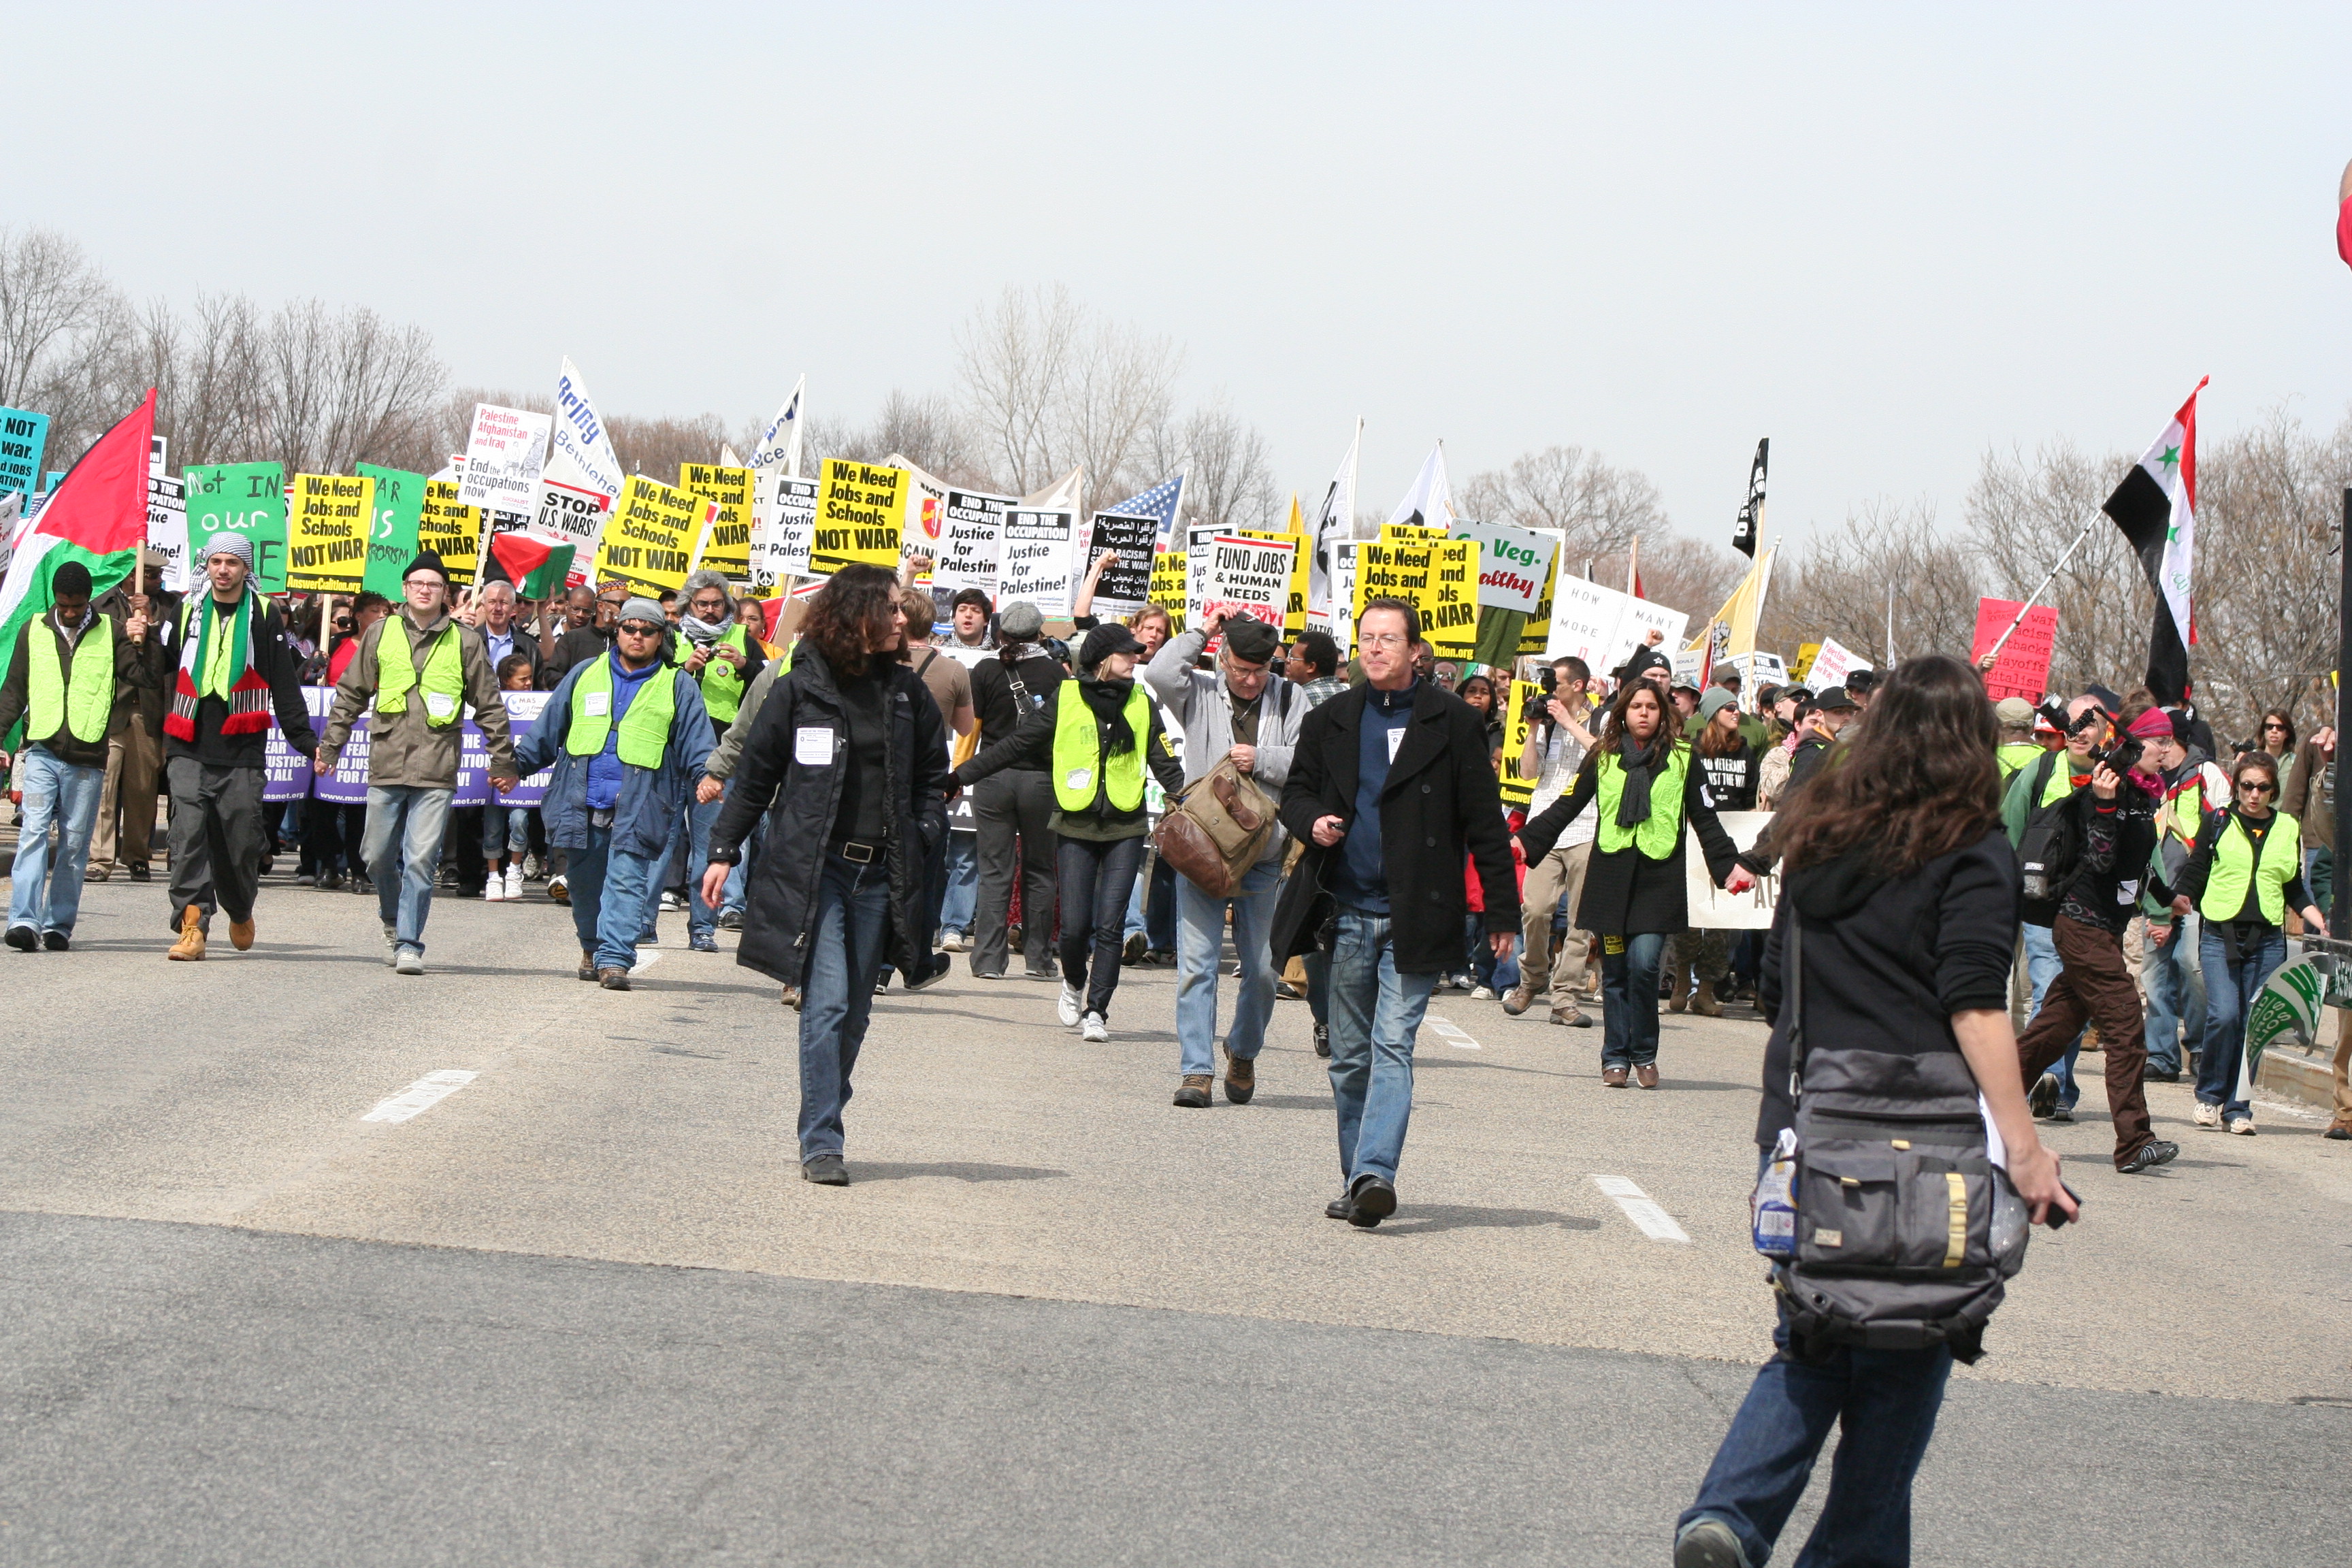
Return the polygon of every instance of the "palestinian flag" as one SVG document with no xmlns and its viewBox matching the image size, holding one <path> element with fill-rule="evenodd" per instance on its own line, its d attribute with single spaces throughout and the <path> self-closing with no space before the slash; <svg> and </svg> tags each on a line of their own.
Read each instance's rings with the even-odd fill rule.
<svg viewBox="0 0 2352 1568">
<path fill-rule="evenodd" d="M 2103 510 L 2116 524 L 2133 548 L 2156 595 L 2146 684 L 2161 705 L 2186 703 L 2189 690 L 2188 650 L 2195 642 L 2191 589 L 2194 537 L 2196 400 L 2210 377 L 2201 380 L 2164 431 L 2104 504 Z"/>
<path fill-rule="evenodd" d="M 143 403 L 95 442 L 51 489 L 37 516 L 19 541 L 0 587 L 0 679 L 5 678 L 21 627 L 51 607 L 51 578 L 60 563 L 78 560 L 90 571 L 94 596 L 104 594 L 133 572 L 146 538 L 149 458 L 154 424 L 155 393 L 152 388 Z"/>
<path fill-rule="evenodd" d="M 513 585 L 519 599 L 544 600 L 562 589 L 575 554 L 576 544 L 529 531 L 520 531 L 495 535 L 490 542 L 490 552 L 498 567 Z"/>
</svg>

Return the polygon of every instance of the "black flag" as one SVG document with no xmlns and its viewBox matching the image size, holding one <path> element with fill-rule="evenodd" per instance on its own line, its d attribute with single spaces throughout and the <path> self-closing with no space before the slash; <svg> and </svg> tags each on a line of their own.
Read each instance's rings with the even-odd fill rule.
<svg viewBox="0 0 2352 1568">
<path fill-rule="evenodd" d="M 1753 559 L 1755 555 L 1758 531 L 1765 505 L 1769 447 L 1769 438 L 1760 438 L 1751 468 L 1748 496 L 1738 515 L 1732 542 L 1734 547 Z"/>
</svg>

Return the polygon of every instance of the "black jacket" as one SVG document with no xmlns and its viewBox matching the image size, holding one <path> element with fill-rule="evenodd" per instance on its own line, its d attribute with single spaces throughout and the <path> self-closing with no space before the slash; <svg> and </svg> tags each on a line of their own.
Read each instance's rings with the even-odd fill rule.
<svg viewBox="0 0 2352 1568">
<path fill-rule="evenodd" d="M 558 637 L 554 650 L 544 661 L 550 682 L 559 681 L 575 665 L 601 656 L 610 647 L 613 638 L 610 633 L 600 629 L 592 624 L 588 627 L 566 628 Z"/>
<path fill-rule="evenodd" d="M 57 611 L 53 608 L 21 626 L 10 660 L 5 683 L 0 683 L 0 745 L 5 745 L 7 734 L 28 712 L 30 638 L 46 637 L 58 649 L 60 668 L 69 668 L 70 656 L 56 624 Z M 79 636 L 110 638 L 113 644 L 114 702 L 109 712 L 108 734 L 116 732 L 125 690 L 152 680 L 152 676 L 118 622 L 92 608 L 90 624 Z M 26 732 L 22 743 L 37 743 L 61 762 L 77 766 L 104 768 L 108 762 L 108 740 L 104 734 L 94 742 L 84 742 L 70 733 L 63 710 L 55 732 L 42 736 Z"/>
<path fill-rule="evenodd" d="M 1793 790 L 1810 780 L 1821 768 L 1836 742 L 1817 734 L 1809 737 L 1800 742 L 1792 754 L 1787 790 Z"/>
<path fill-rule="evenodd" d="M 508 653 L 526 656 L 530 661 L 531 680 L 530 690 L 551 690 L 567 670 L 552 670 L 542 642 L 523 619 L 519 617 L 509 626 L 513 644 Z M 491 658 L 494 679 L 499 656 L 489 653 L 489 633 L 486 626 L 478 625 L 475 629 L 483 639 L 486 655 Z"/>
<path fill-rule="evenodd" d="M 1068 677 L 1062 666 L 1050 656 L 1041 651 L 1020 659 L 1014 667 L 1031 701 L 1024 703 L 1013 689 L 1011 674 L 1002 658 L 992 658 L 976 661 L 971 668 L 975 711 L 982 742 L 988 745 L 1014 735 L 1026 714 L 1049 699 L 1058 685 Z"/>
<path fill-rule="evenodd" d="M 1459 699 L 1423 679 L 1415 686 L 1412 713 L 1380 797 L 1382 862 L 1391 910 L 1393 965 L 1403 973 L 1445 973 L 1460 968 L 1466 901 L 1465 853 L 1475 863 L 1484 892 L 1486 929 L 1490 932 L 1517 932 L 1520 922 L 1517 878 L 1496 778 L 1485 748 L 1485 721 Z M 1363 711 L 1370 688 L 1358 686 L 1324 702 L 1305 716 L 1279 807 L 1280 819 L 1305 849 L 1281 894 L 1271 936 L 1276 963 L 1313 949 L 1336 908 L 1326 884 L 1346 842 L 1327 848 L 1313 842 L 1314 823 L 1328 814 L 1355 822 Z"/>
<path fill-rule="evenodd" d="M 791 669 L 778 677 L 751 724 L 732 774 L 733 784 L 711 837 L 711 859 L 730 862 L 762 811 L 770 814 L 767 845 L 751 871 L 738 962 L 787 984 L 801 984 L 824 870 L 847 769 L 848 731 L 834 672 L 819 648 L 803 639 Z M 885 960 L 906 973 L 921 974 L 929 963 L 929 951 L 918 951 L 930 929 L 925 859 L 945 833 L 946 731 L 936 703 L 913 671 L 894 660 L 887 664 L 888 732 L 884 773 L 890 805 L 884 817 L 890 891 L 891 931 Z M 829 763 L 812 765 L 796 758 L 798 733 L 804 729 L 829 731 Z"/>
<path fill-rule="evenodd" d="M 1686 774 L 1683 808 L 1686 828 L 1665 860 L 1654 860 L 1631 845 L 1615 851 L 1603 851 L 1596 842 L 1591 854 L 1576 921 L 1578 929 L 1606 935 L 1680 932 L 1689 925 L 1685 852 L 1695 831 L 1711 879 L 1720 886 L 1738 853 L 1708 801 L 1704 773 L 1694 756 Z M 1577 815 L 1597 797 L 1599 749 L 1588 755 L 1569 789 L 1547 810 L 1523 826 L 1518 837 L 1530 866 L 1544 858 Z"/>
<path fill-rule="evenodd" d="M 1761 760 L 1757 750 L 1743 734 L 1736 749 L 1720 756 L 1708 757 L 1694 746 L 1693 767 L 1705 773 L 1711 807 L 1716 811 L 1754 811 L 1759 781 Z"/>
<path fill-rule="evenodd" d="M 1082 682 L 1065 681 L 1057 685 L 1043 709 L 1033 710 L 1012 734 L 991 744 L 954 770 L 953 779 L 965 788 L 1006 768 L 1051 771 L 1054 739 L 1058 723 L 1058 705 L 1066 697 L 1078 701 Z M 1158 703 L 1147 700 L 1148 732 L 1142 739 L 1146 765 L 1169 796 L 1180 795 L 1184 785 L 1182 768 L 1168 752 Z M 1135 833 L 1141 833 L 1148 811 L 1140 802 L 1131 812 L 1119 812 L 1108 799 L 1108 769 L 1102 769 L 1096 784 L 1094 803 L 1081 814 L 1101 830 L 1132 827 Z M 1108 740 L 1099 734 L 1104 726 L 1097 721 L 1098 743 L 1107 747 Z"/>
<path fill-rule="evenodd" d="M 1766 1053 L 1756 1142 L 1769 1148 L 1793 1117 L 1789 1090 L 1790 1012 L 1784 1007 L 1786 948 L 1790 921 L 1803 920 L 1803 995 L 1808 1096 L 1829 1089 L 1839 1075 L 1820 1071 L 1822 1052 L 1854 1052 L 1849 1062 L 1885 1092 L 1908 1090 L 1927 1114 L 1953 1110 L 1972 1117 L 1976 1089 L 1949 1022 L 1956 1011 L 2006 1008 L 2009 973 L 2020 924 L 2018 865 L 2006 835 L 1997 824 L 1979 840 L 1894 879 L 1874 872 L 1860 855 L 1787 873 L 1760 965 L 1757 1000 L 1774 1025 Z"/>
<path fill-rule="evenodd" d="M 178 658 L 179 616 L 183 595 L 161 592 L 149 596 L 148 626 L 143 642 L 134 645 L 149 678 L 142 682 L 120 681 L 111 735 L 119 739 L 133 722 L 144 728 L 152 741 L 161 741 Z M 94 601 L 96 607 L 121 626 L 131 615 L 134 575 Z"/>
<path fill-rule="evenodd" d="M 288 744 L 306 757 L 315 753 L 317 742 L 300 679 L 302 658 L 289 641 L 278 610 L 265 598 L 257 613 L 250 640 L 255 670 L 268 682 L 279 729 Z M 198 702 L 194 742 L 165 736 L 165 758 L 192 757 L 208 766 L 265 768 L 268 755 L 266 731 L 225 736 L 220 730 L 229 710 L 219 697 L 206 696 Z M 173 632 L 173 664 L 163 674 L 163 700 L 167 715 L 178 679 L 178 660 L 184 653 L 180 625 L 175 620 Z M 191 604 L 202 608 L 193 593 L 182 605 L 184 615 Z"/>
<path fill-rule="evenodd" d="M 2089 787 L 2078 790 L 2070 801 L 2083 827 L 2082 853 L 2075 873 L 2060 903 L 2057 916 L 2121 936 L 2138 910 L 2158 839 L 2154 797 L 2126 777 L 2112 803 L 2099 800 Z"/>
</svg>

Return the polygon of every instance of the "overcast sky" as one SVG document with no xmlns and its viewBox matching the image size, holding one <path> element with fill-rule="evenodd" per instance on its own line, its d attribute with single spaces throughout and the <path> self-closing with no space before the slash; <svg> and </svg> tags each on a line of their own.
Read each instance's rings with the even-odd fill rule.
<svg viewBox="0 0 2352 1568">
<path fill-rule="evenodd" d="M 1360 504 L 1386 509 L 1440 437 L 1456 482 L 1535 447 L 1578 442 L 1654 477 L 1681 530 L 1727 538 L 1757 437 L 1773 437 L 1772 531 L 1796 538 L 1875 496 L 1932 500 L 1955 521 L 1984 451 L 2059 437 L 2135 454 L 2207 373 L 2206 431 L 2236 429 L 2282 405 L 2325 427 L 2352 402 L 2352 276 L 2333 255 L 2334 185 L 2352 149 L 2352 7 L 1564 5 L 47 5 L 0 12 L 11 68 L 0 221 L 70 233 L 137 297 L 225 290 L 365 304 L 430 329 L 460 383 L 548 388 L 568 353 L 608 413 L 765 416 L 804 370 L 814 412 L 863 420 L 887 391 L 951 388 L 954 328 L 1006 283 L 1066 282 L 1086 303 L 1182 342 L 1190 396 L 1223 394 L 1269 437 L 1282 484 L 1318 496 L 1359 414 L 1366 419 Z"/>
</svg>

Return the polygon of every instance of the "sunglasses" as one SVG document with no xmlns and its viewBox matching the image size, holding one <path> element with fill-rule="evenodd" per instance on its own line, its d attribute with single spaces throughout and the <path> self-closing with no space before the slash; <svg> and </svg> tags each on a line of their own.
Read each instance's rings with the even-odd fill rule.
<svg viewBox="0 0 2352 1568">
<path fill-rule="evenodd" d="M 354 624 L 351 619 L 343 617 L 338 617 L 331 623 L 334 629 L 338 631 L 349 631 L 352 629 Z"/>
<path fill-rule="evenodd" d="M 2237 787 L 2241 793 L 2272 794 L 2277 791 L 2278 785 L 2273 782 L 2259 780 L 2242 780 L 2238 783 Z"/>
<path fill-rule="evenodd" d="M 640 621 L 623 622 L 617 628 L 622 633 L 640 636 L 652 637 L 659 636 L 666 628 L 662 626 L 650 625 Z"/>
<path fill-rule="evenodd" d="M 2266 731 L 2274 731 L 2284 732 L 2288 727 L 2276 721 L 2266 721 L 2263 727 Z"/>
</svg>

